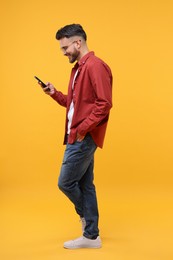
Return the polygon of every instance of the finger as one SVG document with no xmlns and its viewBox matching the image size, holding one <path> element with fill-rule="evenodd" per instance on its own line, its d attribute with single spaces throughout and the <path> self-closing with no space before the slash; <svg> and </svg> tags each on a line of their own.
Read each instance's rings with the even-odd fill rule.
<svg viewBox="0 0 173 260">
<path fill-rule="evenodd" d="M 48 86 L 42 89 L 46 92 L 49 92 L 50 90 L 50 88 Z"/>
<path fill-rule="evenodd" d="M 52 84 L 50 82 L 47 82 L 46 84 L 49 88 Z"/>
</svg>

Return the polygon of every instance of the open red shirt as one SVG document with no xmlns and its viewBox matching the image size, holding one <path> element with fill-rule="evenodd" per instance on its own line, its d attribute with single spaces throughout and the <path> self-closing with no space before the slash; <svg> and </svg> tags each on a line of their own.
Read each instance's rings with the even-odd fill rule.
<svg viewBox="0 0 173 260">
<path fill-rule="evenodd" d="M 72 99 L 74 103 L 74 112 L 71 127 L 70 133 L 68 137 L 68 143 L 72 144 L 76 141 L 77 132 L 81 135 L 85 135 L 88 133 L 90 133 L 94 141 L 98 147 L 102 148 L 103 144 L 108 120 L 109 116 L 109 112 L 112 106 L 112 74 L 110 69 L 108 65 L 103 61 L 94 55 L 94 52 L 89 52 L 78 62 L 77 62 L 72 70 L 68 90 L 68 94 L 66 95 L 56 90 L 54 94 L 51 97 L 55 100 L 61 105 L 67 108 L 66 111 L 66 115 L 65 138 L 67 131 L 67 123 L 68 125 L 67 116 L 68 112 Z M 78 68 L 78 73 L 74 83 L 74 88 L 72 91 L 72 84 L 75 73 Z M 64 140 L 64 145 L 66 142 L 66 137 Z"/>
</svg>

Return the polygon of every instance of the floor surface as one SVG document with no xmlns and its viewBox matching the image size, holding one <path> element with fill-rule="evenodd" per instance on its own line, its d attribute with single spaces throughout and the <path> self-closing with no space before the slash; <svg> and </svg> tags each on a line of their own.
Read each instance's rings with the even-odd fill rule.
<svg viewBox="0 0 173 260">
<path fill-rule="evenodd" d="M 100 233 L 102 240 L 104 246 L 100 249 L 90 249 L 70 250 L 62 248 L 64 241 L 81 236 L 81 225 L 78 218 L 75 213 L 72 205 L 62 193 L 58 190 L 56 186 L 47 185 L 36 187 L 29 187 L 22 185 L 19 187 L 4 187 L 1 191 L 1 220 L 0 224 L 1 232 L 0 258 L 4 260 L 26 260 L 83 259 L 136 260 L 169 260 L 173 259 L 173 194 L 173 190 L 160 187 L 137 187 L 116 187 L 105 190 L 99 186 L 98 190 L 98 195 L 100 214 Z"/>
</svg>

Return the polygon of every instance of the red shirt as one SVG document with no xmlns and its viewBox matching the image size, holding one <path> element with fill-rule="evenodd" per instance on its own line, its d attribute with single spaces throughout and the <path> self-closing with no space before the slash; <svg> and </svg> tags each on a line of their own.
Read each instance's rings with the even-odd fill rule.
<svg viewBox="0 0 173 260">
<path fill-rule="evenodd" d="M 65 138 L 67 131 L 67 116 L 68 112 L 72 99 L 74 103 L 74 112 L 71 127 L 70 133 L 68 137 L 68 143 L 72 144 L 76 141 L 77 132 L 81 135 L 85 135 L 88 133 L 90 133 L 94 141 L 98 147 L 102 148 L 106 131 L 107 124 L 109 116 L 109 112 L 112 106 L 112 74 L 110 69 L 108 65 L 103 61 L 94 55 L 94 52 L 90 52 L 83 56 L 75 65 L 72 70 L 68 90 L 68 95 L 65 95 L 59 91 L 56 90 L 54 94 L 51 97 L 55 100 L 61 105 L 67 108 L 66 111 L 66 115 Z M 74 83 L 74 87 L 72 91 L 72 84 L 75 73 L 78 68 L 78 73 Z M 64 145 L 66 142 L 66 137 L 64 140 Z"/>
</svg>

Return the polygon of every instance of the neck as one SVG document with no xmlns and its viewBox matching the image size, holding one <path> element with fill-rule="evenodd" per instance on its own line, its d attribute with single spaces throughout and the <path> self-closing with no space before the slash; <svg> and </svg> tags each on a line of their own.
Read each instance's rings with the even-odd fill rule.
<svg viewBox="0 0 173 260">
<path fill-rule="evenodd" d="M 89 51 L 88 47 L 86 46 L 82 48 L 81 47 L 80 53 L 78 57 L 77 61 L 81 61 L 79 60 L 83 58 L 81 57 L 84 57 Z"/>
</svg>

